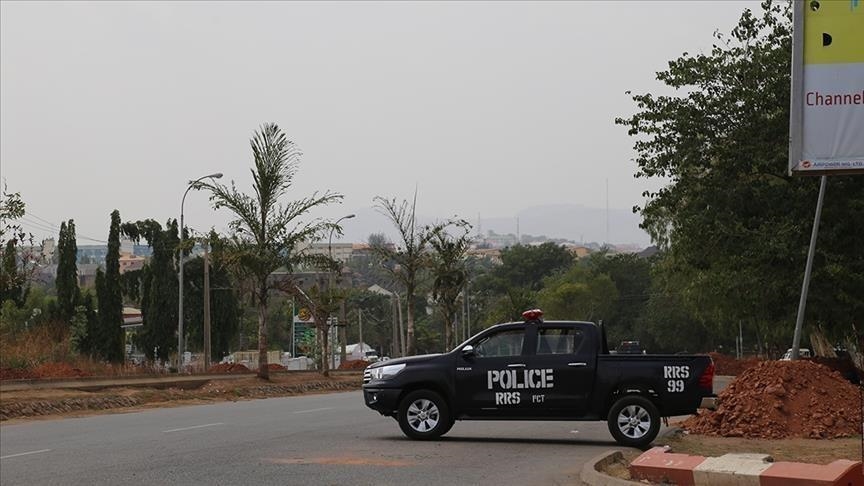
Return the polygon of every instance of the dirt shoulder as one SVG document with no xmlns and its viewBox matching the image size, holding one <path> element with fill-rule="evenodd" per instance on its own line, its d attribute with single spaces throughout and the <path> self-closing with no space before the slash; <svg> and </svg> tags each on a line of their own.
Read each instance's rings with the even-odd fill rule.
<svg viewBox="0 0 864 486">
<path fill-rule="evenodd" d="M 145 408 L 172 406 L 286 396 L 339 391 L 359 390 L 362 383 L 362 374 L 342 374 L 326 377 L 317 373 L 272 373 L 270 380 L 263 380 L 251 375 L 209 380 L 192 381 L 192 388 L 187 384 L 156 384 L 148 386 L 137 386 L 109 387 L 93 390 L 74 388 L 44 388 L 0 392 L 0 422 L 6 424 L 36 418 L 91 415 L 95 413 L 124 412 Z M 89 388 L 83 382 L 81 388 Z"/>
</svg>

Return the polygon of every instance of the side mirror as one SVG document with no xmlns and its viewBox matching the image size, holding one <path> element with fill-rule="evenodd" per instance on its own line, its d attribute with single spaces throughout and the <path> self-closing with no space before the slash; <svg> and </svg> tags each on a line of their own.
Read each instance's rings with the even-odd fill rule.
<svg viewBox="0 0 864 486">
<path fill-rule="evenodd" d="M 471 345 L 467 345 L 463 347 L 461 351 L 463 356 L 466 357 L 471 357 L 475 355 L 475 351 L 473 346 Z"/>
</svg>

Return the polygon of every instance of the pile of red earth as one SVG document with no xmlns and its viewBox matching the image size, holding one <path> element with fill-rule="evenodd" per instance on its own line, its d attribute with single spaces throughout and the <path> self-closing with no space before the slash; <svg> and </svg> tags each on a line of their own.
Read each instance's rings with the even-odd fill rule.
<svg viewBox="0 0 864 486">
<path fill-rule="evenodd" d="M 17 368 L 0 368 L 0 381 L 5 380 L 15 380 L 32 379 L 36 378 L 31 369 Z"/>
<path fill-rule="evenodd" d="M 33 374 L 38 378 L 61 378 L 82 377 L 91 376 L 91 374 L 89 373 L 74 367 L 67 363 L 44 363 L 33 369 Z"/>
<path fill-rule="evenodd" d="M 280 364 L 274 363 L 268 363 L 267 367 L 269 371 L 285 371 L 286 369 L 285 367 Z"/>
<path fill-rule="evenodd" d="M 236 373 L 247 373 L 251 371 L 244 365 L 242 364 L 219 363 L 219 364 L 210 367 L 208 371 L 210 373 L 223 373 L 227 374 Z"/>
<path fill-rule="evenodd" d="M 719 394 L 720 406 L 716 411 L 701 410 L 699 414 L 686 420 L 682 427 L 692 433 L 717 436 L 772 439 L 797 437 L 812 438 L 836 438 L 857 435 L 861 429 L 862 400 L 860 389 L 843 378 L 839 373 L 814 362 L 800 360 L 796 361 L 764 361 L 744 372 L 734 380 Z"/>
<path fill-rule="evenodd" d="M 366 368 L 370 363 L 366 361 L 362 360 L 347 360 L 339 364 L 338 370 L 362 370 Z"/>
<path fill-rule="evenodd" d="M 742 359 L 737 359 L 731 356 L 726 355 L 714 352 L 708 353 L 715 365 L 715 375 L 736 376 L 758 364 L 761 360 L 756 357 L 749 357 Z"/>
</svg>

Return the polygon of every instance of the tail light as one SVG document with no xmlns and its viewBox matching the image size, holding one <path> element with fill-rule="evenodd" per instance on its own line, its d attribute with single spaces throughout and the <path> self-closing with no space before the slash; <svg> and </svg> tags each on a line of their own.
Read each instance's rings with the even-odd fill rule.
<svg viewBox="0 0 864 486">
<path fill-rule="evenodd" d="M 699 378 L 698 383 L 700 387 L 709 391 L 713 392 L 713 381 L 715 370 L 715 366 L 713 360 L 709 359 L 709 363 Z"/>
</svg>

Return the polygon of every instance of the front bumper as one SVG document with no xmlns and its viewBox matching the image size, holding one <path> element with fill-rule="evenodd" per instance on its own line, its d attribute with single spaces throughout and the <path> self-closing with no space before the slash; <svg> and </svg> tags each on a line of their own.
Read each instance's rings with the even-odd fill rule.
<svg viewBox="0 0 864 486">
<path fill-rule="evenodd" d="M 401 389 L 376 388 L 372 387 L 368 388 L 364 386 L 363 391 L 364 399 L 366 406 L 379 412 L 380 414 L 388 416 L 394 416 L 397 414 L 399 398 L 401 394 Z"/>
<path fill-rule="evenodd" d="M 719 403 L 719 398 L 716 396 L 709 397 L 702 397 L 699 408 L 714 410 L 718 409 Z"/>
</svg>

